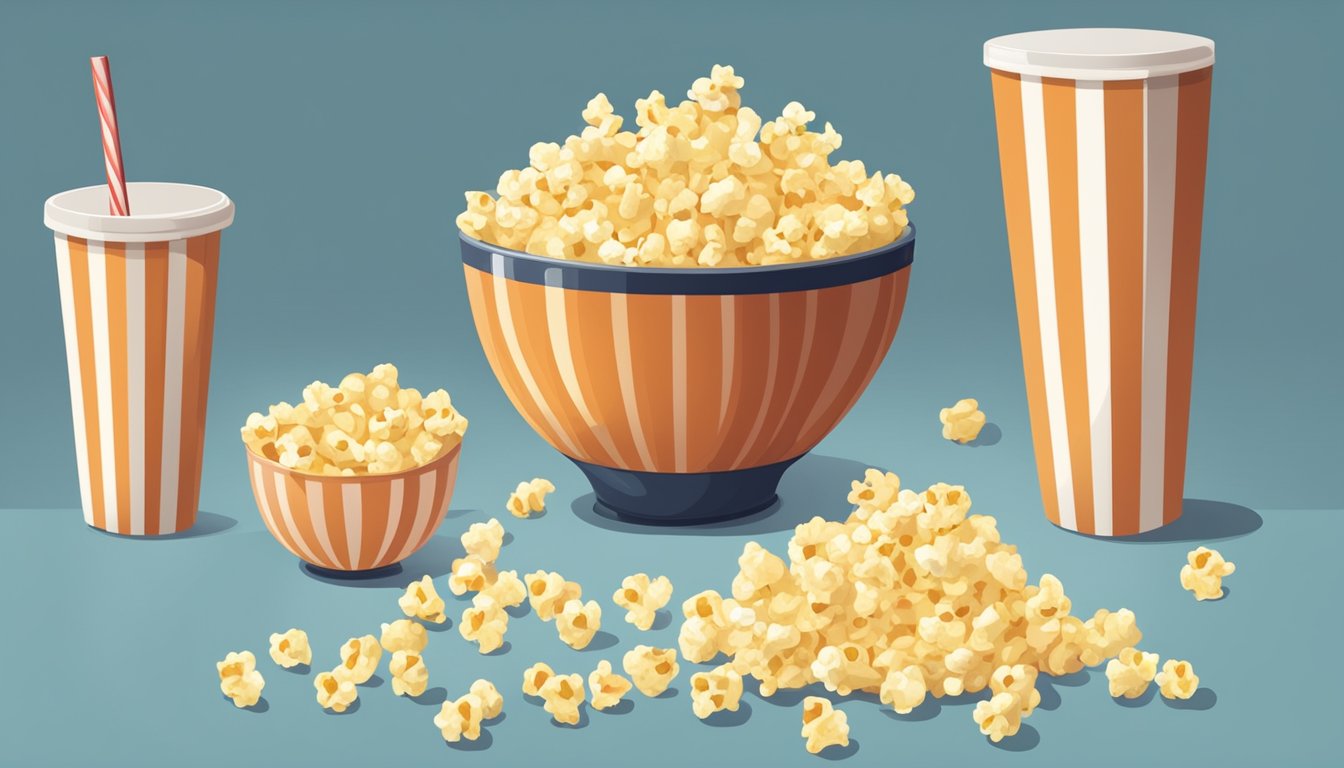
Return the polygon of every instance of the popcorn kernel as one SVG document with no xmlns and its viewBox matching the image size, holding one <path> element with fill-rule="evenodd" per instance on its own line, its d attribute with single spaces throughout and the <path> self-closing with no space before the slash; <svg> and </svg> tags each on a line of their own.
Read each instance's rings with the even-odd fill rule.
<svg viewBox="0 0 1344 768">
<path fill-rule="evenodd" d="M 971 398 L 959 400 L 954 406 L 940 410 L 939 418 L 942 423 L 942 435 L 944 439 L 961 443 L 966 443 L 975 440 L 986 423 L 986 416 L 979 408 L 978 401 Z"/>
<path fill-rule="evenodd" d="M 806 748 L 809 753 L 816 754 L 831 746 L 847 747 L 849 743 L 849 727 L 846 713 L 833 707 L 830 701 L 824 698 L 809 695 L 803 701 L 801 734 L 806 740 Z"/>
<path fill-rule="evenodd" d="M 307 634 L 301 629 L 292 628 L 283 633 L 274 633 L 270 635 L 270 656 L 275 663 L 284 668 L 291 668 L 300 664 L 310 664 L 312 656 Z"/>
<path fill-rule="evenodd" d="M 614 672 L 609 661 L 601 660 L 594 671 L 588 675 L 588 686 L 591 693 L 590 705 L 596 710 L 603 710 L 617 705 L 632 688 L 632 682 L 618 673 Z"/>
<path fill-rule="evenodd" d="M 232 701 L 236 707 L 241 708 L 253 706 L 259 701 L 265 682 L 262 675 L 255 667 L 255 657 L 250 651 L 228 652 L 224 660 L 217 662 L 217 670 L 219 674 L 221 692 Z"/>
</svg>

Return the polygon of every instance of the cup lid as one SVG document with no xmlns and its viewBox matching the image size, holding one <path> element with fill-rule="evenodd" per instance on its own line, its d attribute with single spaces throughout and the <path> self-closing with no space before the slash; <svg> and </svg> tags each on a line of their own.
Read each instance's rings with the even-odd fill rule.
<svg viewBox="0 0 1344 768">
<path fill-rule="evenodd" d="M 1211 39 L 1190 34 L 1157 30 L 1114 28 L 1079 28 L 1032 31 L 996 37 L 984 43 L 984 64 L 990 68 L 1020 74 L 1086 80 L 1129 80 L 1176 74 L 1205 68 L 1214 64 L 1214 43 Z"/>
<path fill-rule="evenodd" d="M 68 236 L 117 242 L 153 242 L 188 238 L 220 230 L 232 223 L 234 216 L 234 204 L 224 193 L 204 186 L 165 182 L 129 182 L 127 186 L 132 215 L 118 216 L 108 214 L 108 188 L 104 185 L 91 186 L 58 193 L 47 200 L 44 207 L 44 223 L 48 228 Z"/>
</svg>

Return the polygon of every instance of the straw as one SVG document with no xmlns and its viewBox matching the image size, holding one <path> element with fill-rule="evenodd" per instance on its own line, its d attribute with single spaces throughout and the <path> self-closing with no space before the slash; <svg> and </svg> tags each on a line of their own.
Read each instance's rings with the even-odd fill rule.
<svg viewBox="0 0 1344 768">
<path fill-rule="evenodd" d="M 91 57 L 92 73 L 101 126 L 109 196 L 109 212 L 113 215 L 131 215 L 126 185 L 109 61 L 106 56 Z"/>
</svg>

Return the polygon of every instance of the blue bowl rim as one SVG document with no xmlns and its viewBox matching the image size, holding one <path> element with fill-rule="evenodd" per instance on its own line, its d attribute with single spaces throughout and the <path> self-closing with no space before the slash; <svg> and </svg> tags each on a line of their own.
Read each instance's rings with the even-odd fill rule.
<svg viewBox="0 0 1344 768">
<path fill-rule="evenodd" d="M 915 227 L 909 223 L 902 235 L 893 242 L 872 250 L 841 257 L 804 262 L 744 267 L 658 267 L 613 265 L 560 259 L 518 251 L 482 241 L 459 232 L 462 260 L 467 267 L 520 282 L 567 289 L 614 293 L 672 295 L 715 295 L 762 294 L 821 289 L 852 284 L 893 273 L 910 266 L 914 257 Z"/>
</svg>

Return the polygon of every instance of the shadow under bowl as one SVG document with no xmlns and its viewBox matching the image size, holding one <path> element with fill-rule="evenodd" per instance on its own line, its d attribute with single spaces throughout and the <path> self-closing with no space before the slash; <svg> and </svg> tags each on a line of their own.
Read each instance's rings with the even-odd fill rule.
<svg viewBox="0 0 1344 768">
<path fill-rule="evenodd" d="M 250 482 L 260 514 L 268 531 L 287 550 L 323 576 L 357 578 L 382 575 L 426 545 L 447 514 L 457 474 L 461 443 L 425 465 L 395 473 L 353 476 L 326 476 L 301 473 L 246 450 Z"/>
<path fill-rule="evenodd" d="M 893 341 L 905 303 L 915 245 L 912 225 L 894 243 L 864 253 L 803 263 L 729 268 L 630 267 L 538 256 L 460 236 L 466 283 L 476 329 L 491 368 L 512 404 L 539 436 L 578 465 L 594 488 L 599 512 L 637 522 L 670 525 L 702 523 L 750 515 L 772 505 L 783 472 L 830 433 L 864 392 Z"/>
</svg>

